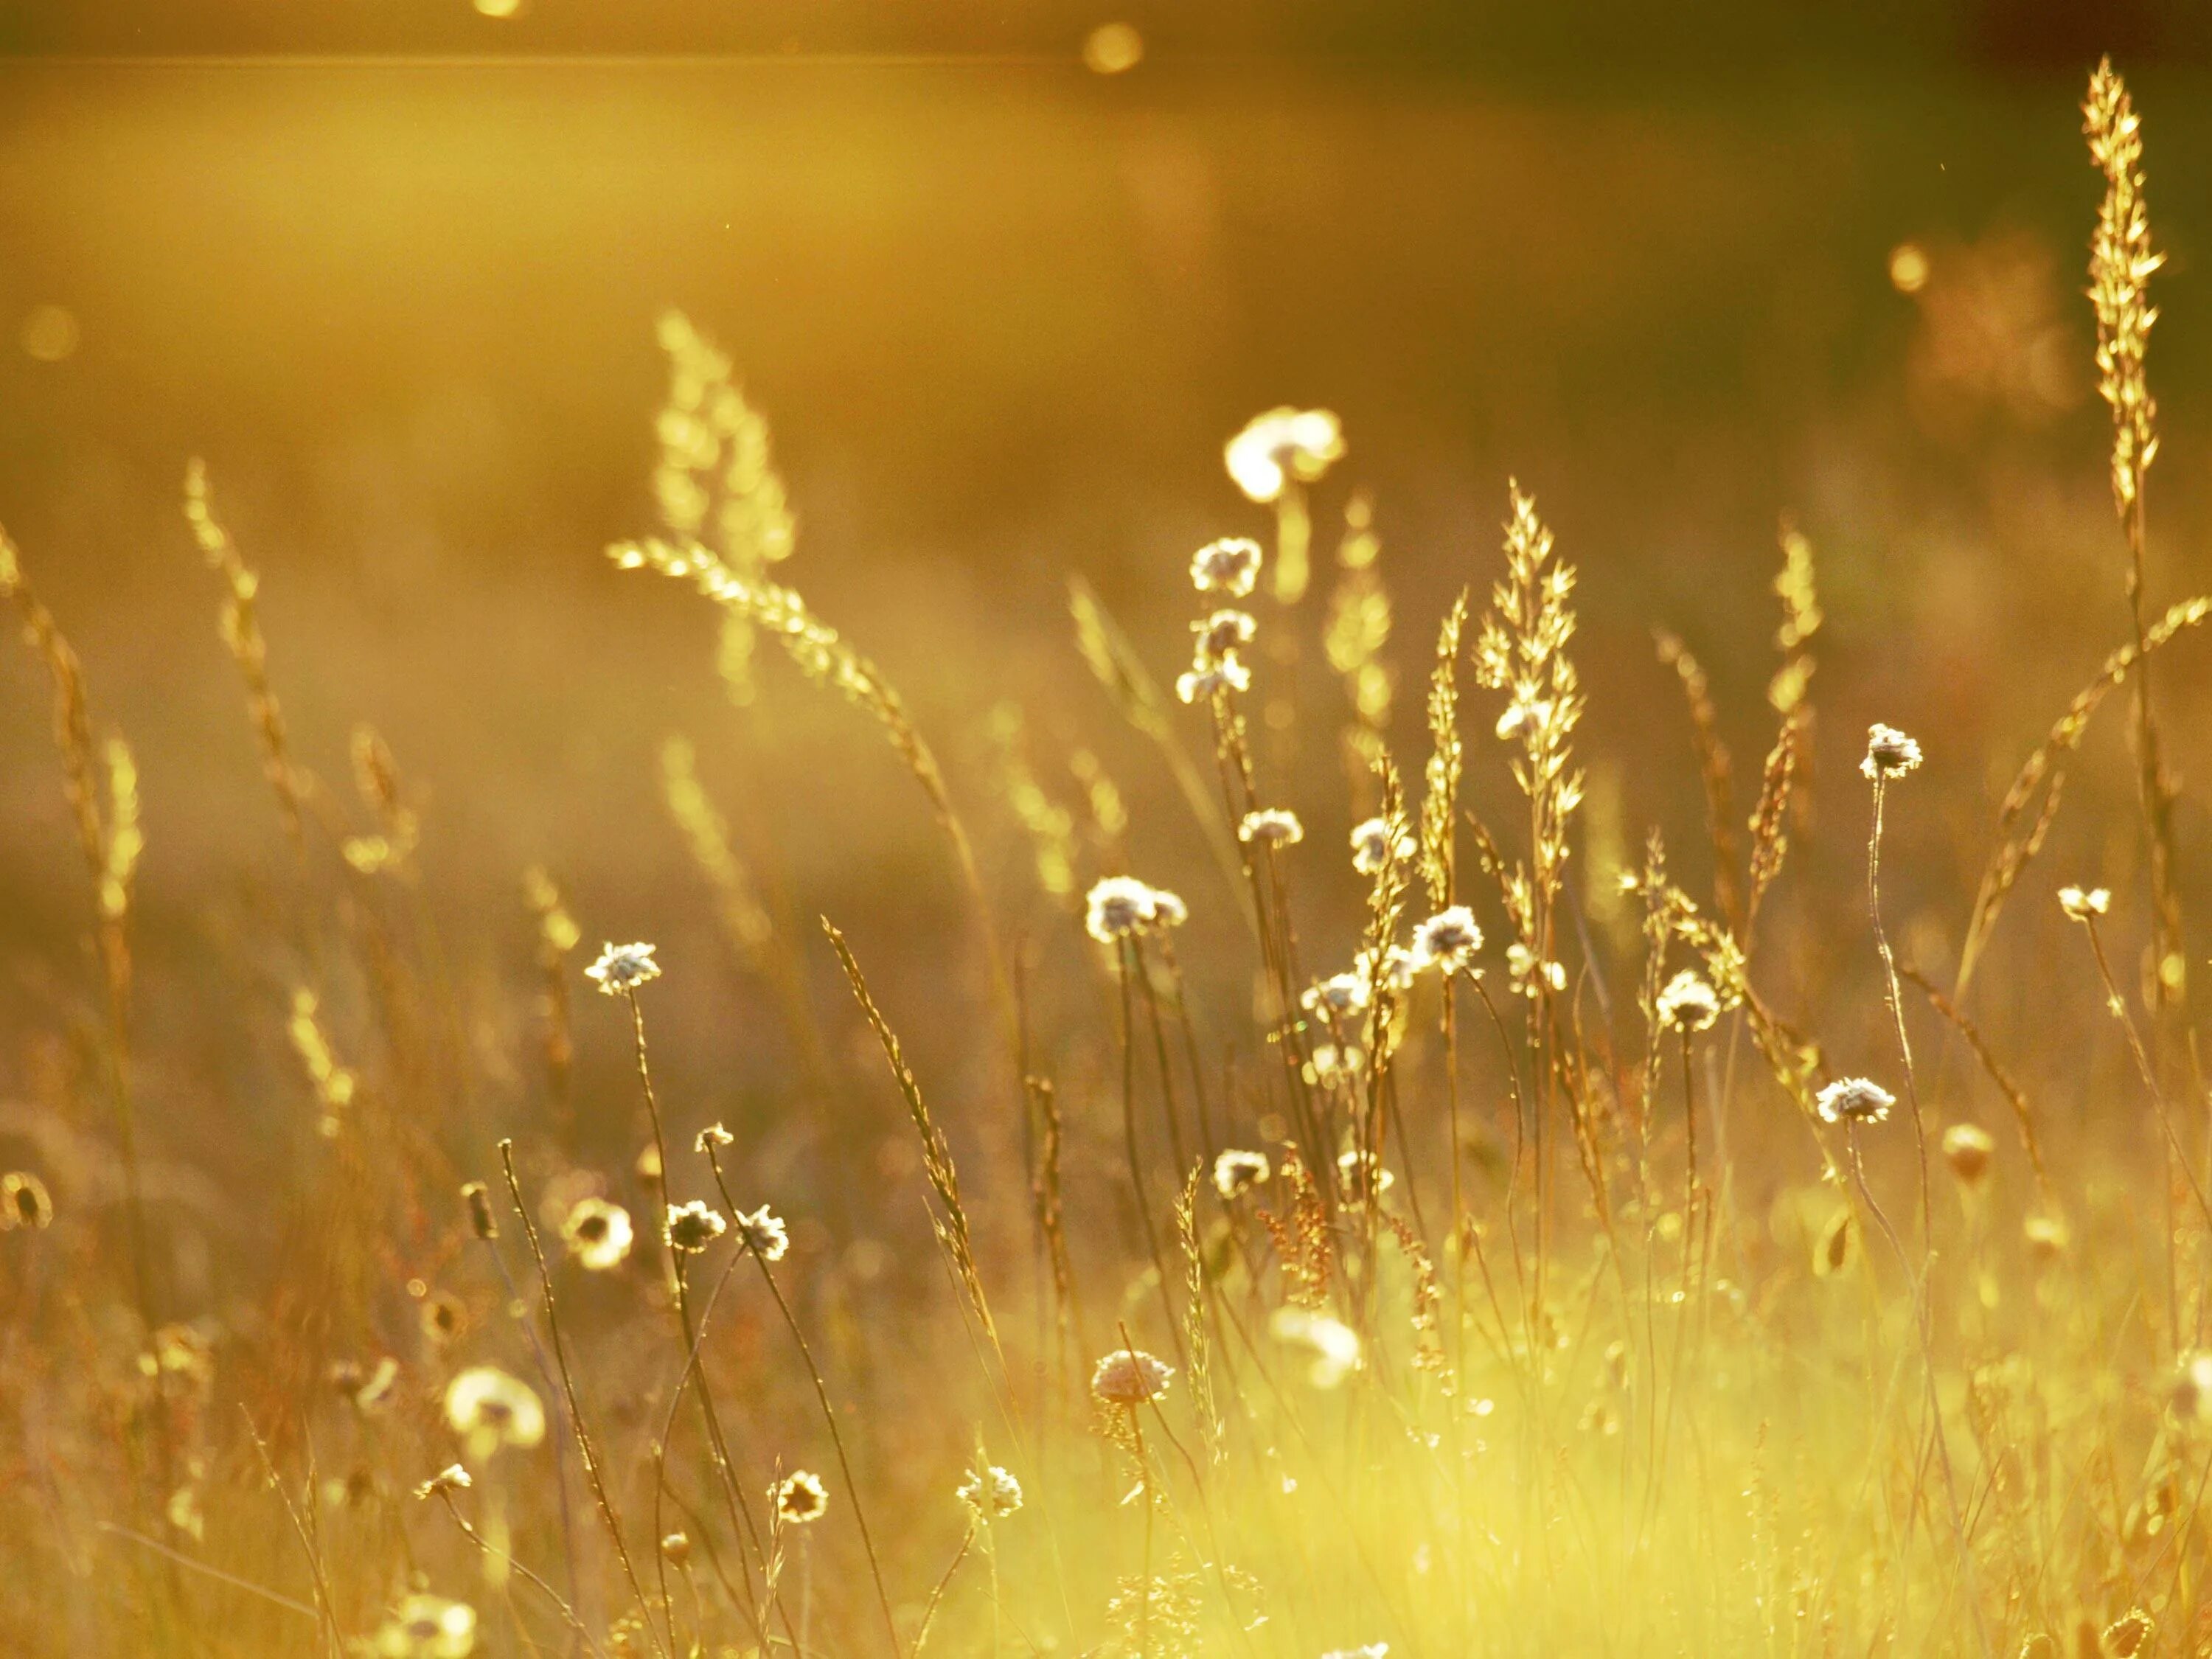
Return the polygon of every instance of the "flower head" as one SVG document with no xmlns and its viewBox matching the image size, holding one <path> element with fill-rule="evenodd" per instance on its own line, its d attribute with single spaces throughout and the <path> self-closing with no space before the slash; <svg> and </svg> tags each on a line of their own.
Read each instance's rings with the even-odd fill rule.
<svg viewBox="0 0 2212 1659">
<path fill-rule="evenodd" d="M 1256 621 L 1249 612 L 1231 608 L 1224 608 L 1192 624 L 1197 659 L 1201 662 L 1221 659 L 1251 643 L 1256 634 Z"/>
<path fill-rule="evenodd" d="M 1677 973 L 1658 995 L 1656 1009 L 1663 1025 L 1683 1033 L 1700 1032 L 1715 1024 L 1720 1012 L 1720 1000 L 1713 988 L 1693 970 L 1685 969 Z"/>
<path fill-rule="evenodd" d="M 1241 599 L 1253 592 L 1264 555 L 1258 543 L 1244 537 L 1218 539 L 1200 549 L 1193 557 L 1190 570 L 1192 583 L 1199 592 Z"/>
<path fill-rule="evenodd" d="M 1414 933 L 1413 956 L 1421 967 L 1437 967 L 1449 975 L 1467 969 L 1483 943 L 1483 935 L 1469 908 L 1454 905 L 1431 916 L 1417 927 Z"/>
<path fill-rule="evenodd" d="M 1900 777 L 1921 765 L 1922 755 L 1917 741 L 1897 729 L 1878 723 L 1870 726 L 1868 750 L 1860 769 L 1864 777 L 1875 781 Z"/>
<path fill-rule="evenodd" d="M 2111 897 L 2109 890 L 2101 887 L 2086 890 L 2075 885 L 2060 889 L 2057 897 L 2063 910 L 2069 919 L 2086 923 L 2109 912 Z"/>
<path fill-rule="evenodd" d="M 1390 821 L 1380 816 L 1363 821 L 1352 830 L 1350 838 L 1353 867 L 1358 873 L 1369 876 L 1378 874 L 1390 863 L 1411 860 L 1417 849 L 1417 843 L 1401 824 L 1394 836 Z"/>
<path fill-rule="evenodd" d="M 1099 943 L 1111 944 L 1134 933 L 1152 922 L 1158 911 L 1155 890 L 1140 880 L 1123 875 L 1102 878 L 1088 891 L 1086 904 L 1086 931 Z"/>
<path fill-rule="evenodd" d="M 1152 927 L 1159 930 L 1182 927 L 1188 919 L 1188 908 L 1181 896 L 1171 890 L 1156 888 L 1152 890 L 1153 914 L 1152 919 Z"/>
<path fill-rule="evenodd" d="M 680 1206 L 668 1206 L 665 1223 L 665 1237 L 670 1247 L 684 1254 L 696 1254 L 704 1250 L 726 1232 L 727 1224 L 721 1215 L 701 1200 L 690 1200 Z"/>
<path fill-rule="evenodd" d="M 629 1214 L 624 1208 L 593 1196 L 580 1200 L 569 1211 L 560 1231 L 569 1254 L 586 1269 L 595 1272 L 611 1270 L 625 1260 L 633 1244 L 634 1231 Z"/>
<path fill-rule="evenodd" d="M 1175 1373 L 1174 1369 L 1144 1351 L 1127 1347 L 1109 1352 L 1096 1364 L 1091 1383 L 1092 1394 L 1103 1403 L 1133 1408 L 1164 1396 Z"/>
<path fill-rule="evenodd" d="M 1340 421 L 1334 414 L 1326 410 L 1299 410 L 1283 405 L 1256 416 L 1224 447 L 1226 469 L 1239 489 L 1255 503 L 1276 501 L 1291 478 L 1312 483 L 1346 451 Z"/>
<path fill-rule="evenodd" d="M 1815 1103 L 1821 1118 L 1831 1124 L 1850 1122 L 1878 1123 L 1886 1119 L 1896 1098 L 1881 1086 L 1864 1078 L 1847 1078 L 1831 1082 L 1820 1091 Z"/>
<path fill-rule="evenodd" d="M 1304 838 L 1303 824 L 1293 812 L 1280 809 L 1260 809 L 1247 813 L 1238 825 L 1239 840 L 1248 844 L 1259 843 L 1278 846 L 1294 845 Z"/>
<path fill-rule="evenodd" d="M 406 1596 L 374 1637 L 368 1650 L 379 1659 L 465 1659 L 476 1650 L 477 1613 L 469 1605 L 424 1593 Z"/>
<path fill-rule="evenodd" d="M 788 1249 L 788 1235 L 784 1223 L 764 1205 L 753 1213 L 738 1212 L 733 1221 L 740 1243 L 764 1261 L 772 1263 L 782 1260 Z"/>
<path fill-rule="evenodd" d="M 612 995 L 627 994 L 660 975 L 661 969 L 654 960 L 655 945 L 642 942 L 617 946 L 611 943 L 605 944 L 600 955 L 586 970 L 586 976 L 594 981 L 604 994 Z"/>
<path fill-rule="evenodd" d="M 710 1148 L 726 1148 L 733 1144 L 735 1137 L 723 1124 L 717 1122 L 702 1129 L 695 1139 L 695 1148 L 700 1154 L 711 1156 Z"/>
<path fill-rule="evenodd" d="M 27 1171 L 12 1171 L 0 1176 L 0 1232 L 20 1227 L 36 1231 L 51 1225 L 54 1210 L 46 1187 L 36 1174 Z"/>
<path fill-rule="evenodd" d="M 969 1471 L 957 1490 L 957 1495 L 979 1521 L 987 1523 L 1012 1516 L 1021 1509 L 1024 1496 L 1018 1479 L 1002 1467 L 981 1463 Z"/>
<path fill-rule="evenodd" d="M 1231 1149 L 1221 1152 L 1216 1158 L 1212 1177 L 1218 1193 L 1225 1200 L 1232 1200 L 1271 1178 L 1272 1164 L 1267 1154 L 1261 1152 Z"/>
<path fill-rule="evenodd" d="M 1960 1185 L 1970 1188 L 1978 1185 L 1986 1175 L 1994 1148 L 1992 1137 L 1977 1124 L 1962 1121 L 1946 1129 L 1940 1145 L 1944 1158 Z"/>
<path fill-rule="evenodd" d="M 453 1463 L 416 1487 L 415 1494 L 418 1499 L 469 1488 L 473 1485 L 472 1479 L 465 1468 L 459 1463 Z"/>
<path fill-rule="evenodd" d="M 805 1470 L 798 1470 L 779 1481 L 770 1491 L 777 1516 L 784 1524 L 805 1525 L 821 1519 L 828 1506 L 828 1492 L 819 1478 Z"/>
<path fill-rule="evenodd" d="M 547 1422 L 541 1401 L 527 1384 L 494 1366 L 480 1365 L 460 1372 L 449 1382 L 443 1401 L 448 1424 L 465 1438 L 471 1456 L 480 1462 L 504 1445 L 528 1449 L 544 1439 Z"/>
<path fill-rule="evenodd" d="M 1361 1013 L 1369 1005 L 1372 990 L 1364 972 L 1352 971 L 1337 974 L 1316 981 L 1301 994 L 1301 1004 L 1309 1012 L 1333 1021 Z"/>
<path fill-rule="evenodd" d="M 1194 659 L 1192 669 L 1177 677 L 1176 691 L 1180 702 L 1191 706 L 1226 691 L 1241 692 L 1249 689 L 1251 682 L 1250 672 L 1232 651 L 1212 660 Z"/>
</svg>

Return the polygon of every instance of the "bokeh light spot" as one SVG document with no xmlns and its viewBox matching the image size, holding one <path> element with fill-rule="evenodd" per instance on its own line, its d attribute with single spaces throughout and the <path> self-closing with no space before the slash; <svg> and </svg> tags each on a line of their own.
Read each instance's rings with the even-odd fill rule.
<svg viewBox="0 0 2212 1659">
<path fill-rule="evenodd" d="M 77 320 L 68 308 L 54 304 L 43 304 L 34 307 L 23 319 L 20 336 L 22 349 L 35 361 L 58 363 L 74 354 L 81 339 Z"/>
<path fill-rule="evenodd" d="M 1888 264 L 1889 279 L 1899 292 L 1908 295 L 1918 293 L 1925 285 L 1929 276 L 1929 262 L 1924 251 L 1917 244 L 1908 242 L 1899 245 L 1891 253 Z"/>
<path fill-rule="evenodd" d="M 1136 27 L 1125 22 L 1109 22 L 1096 27 L 1086 39 L 1082 55 L 1086 67 L 1101 75 L 1119 75 L 1138 65 L 1144 54 L 1144 40 Z"/>
</svg>

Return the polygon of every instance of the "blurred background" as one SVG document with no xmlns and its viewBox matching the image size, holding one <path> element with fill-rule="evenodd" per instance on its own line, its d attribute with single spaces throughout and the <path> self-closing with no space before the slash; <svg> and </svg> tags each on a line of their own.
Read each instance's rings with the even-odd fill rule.
<svg viewBox="0 0 2212 1659">
<path fill-rule="evenodd" d="M 1863 846 L 1853 735 L 1878 717 L 1920 732 L 1935 763 L 1899 838 L 1897 899 L 1919 960 L 1941 969 L 2012 769 L 2126 629 L 2081 266 L 2097 196 L 2075 106 L 2098 53 L 2114 52 L 2144 109 L 2162 318 L 2150 354 L 2166 436 L 2150 502 L 2154 605 L 2204 586 L 2211 358 L 2212 25 L 2189 4 L 1492 5 L 719 3 L 106 3 L 0 9 L 0 517 L 84 659 L 96 715 L 137 747 L 149 835 L 138 921 L 152 1133 L 179 1140 L 249 1055 L 284 1076 L 287 979 L 254 931 L 286 855 L 216 621 L 219 595 L 178 510 L 187 458 L 205 458 L 218 511 L 260 571 L 273 676 L 304 761 L 342 782 L 356 721 L 383 733 L 424 821 L 420 889 L 475 1009 L 531 972 L 521 870 L 542 861 L 561 879 L 587 939 L 649 937 L 703 994 L 670 1001 L 669 1065 L 697 1113 L 771 1109 L 782 1054 L 720 943 L 654 776 L 660 740 L 688 734 L 753 857 L 851 930 L 896 1017 L 971 951 L 924 805 L 866 720 L 767 662 L 761 707 L 741 720 L 718 689 L 709 608 L 667 581 L 611 568 L 604 544 L 652 528 L 659 315 L 678 306 L 726 350 L 771 427 L 800 526 L 787 577 L 906 691 L 979 824 L 1010 933 L 1075 948 L 996 800 L 991 710 L 1018 702 L 1044 768 L 1085 744 L 1121 782 L 1137 867 L 1222 916 L 1231 907 L 1148 748 L 1125 732 L 1070 647 L 1066 580 L 1094 583 L 1164 682 L 1187 653 L 1188 556 L 1212 536 L 1268 531 L 1222 471 L 1221 444 L 1255 411 L 1285 401 L 1340 412 L 1350 453 L 1315 496 L 1324 574 L 1301 623 L 1314 719 L 1270 751 L 1283 792 L 1333 850 L 1351 818 L 1316 645 L 1336 520 L 1355 486 L 1372 490 L 1402 682 L 1395 739 L 1419 764 L 1418 681 L 1451 593 L 1492 580 L 1508 476 L 1532 489 L 1581 573 L 1588 725 L 1627 845 L 1662 822 L 1692 872 L 1707 864 L 1686 718 L 1650 630 L 1677 629 L 1707 663 L 1747 804 L 1768 742 L 1777 529 L 1786 514 L 1813 539 L 1823 581 L 1821 805 L 1794 855 L 1812 890 L 1850 892 Z M 0 984 L 27 1030 L 76 996 L 86 909 L 33 661 L 0 653 Z M 2099 732 L 2051 863 L 2124 883 L 2136 858 L 2118 721 Z M 2180 646 L 2161 680 L 2178 769 L 2201 769 L 2206 677 Z M 975 1001 L 956 1019 L 902 1022 L 922 1061 L 957 1075 Z M 522 1110 L 514 1026 L 473 1030 L 504 1111 Z M 1802 940 L 1802 1006 L 1859 939 Z M 1510 789 L 1486 745 L 1471 788 L 1487 811 Z M 617 1088 L 622 1050 L 607 1030 L 587 1065 Z M 2183 801 L 2184 843 L 2202 858 L 2202 812 Z"/>
</svg>

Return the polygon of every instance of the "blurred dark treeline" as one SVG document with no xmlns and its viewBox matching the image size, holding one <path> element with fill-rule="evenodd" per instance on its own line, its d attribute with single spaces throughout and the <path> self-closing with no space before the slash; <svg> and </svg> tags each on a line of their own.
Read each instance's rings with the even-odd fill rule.
<svg viewBox="0 0 2212 1659">
<path fill-rule="evenodd" d="M 1562 69 L 1726 73 L 1802 64 L 1930 70 L 1953 67 L 2051 67 L 2110 51 L 2134 60 L 2201 63 L 2212 57 L 2212 8 L 2192 0 L 1710 0 L 1674 6 L 1636 0 L 1582 0 L 1551 5 L 1480 0 L 523 0 L 513 16 L 487 17 L 462 0 L 13 0 L 0 8 L 0 52 L 18 53 L 500 52 L 720 52 L 1027 54 L 1065 52 L 1102 21 L 1133 23 L 1155 51 L 1191 54 L 1352 58 L 1454 74 L 1504 76 Z"/>
</svg>

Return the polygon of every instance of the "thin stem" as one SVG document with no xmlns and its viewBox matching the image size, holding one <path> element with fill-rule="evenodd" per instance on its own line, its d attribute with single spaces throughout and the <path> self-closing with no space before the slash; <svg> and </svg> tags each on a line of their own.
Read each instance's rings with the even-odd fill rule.
<svg viewBox="0 0 2212 1659">
<path fill-rule="evenodd" d="M 876 1549 L 836 1415 L 822 1374 L 805 1334 L 770 1270 L 769 1258 L 748 1240 L 741 1247 L 755 1261 L 782 1319 L 801 1355 L 828 1428 L 854 1515 L 896 1659 L 901 1659 L 903 1651 Z M 714 1144 L 708 1140 L 706 1150 L 719 1194 L 735 1217 L 739 1210 L 727 1187 Z"/>
<path fill-rule="evenodd" d="M 497 1143 L 507 1189 L 531 1251 L 541 1289 L 541 1308 L 551 1340 L 555 1364 L 570 1424 L 600 1516 L 605 1526 L 655 1651 L 665 1659 L 666 1650 L 651 1617 L 651 1605 L 634 1563 L 587 1429 L 560 1328 L 550 1273 L 537 1230 L 525 1200 L 514 1163 L 512 1139 L 502 1139 Z"/>
</svg>

